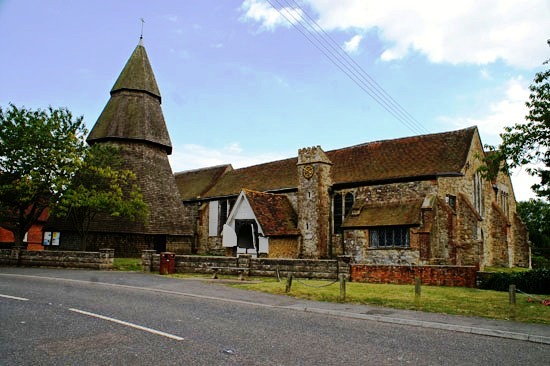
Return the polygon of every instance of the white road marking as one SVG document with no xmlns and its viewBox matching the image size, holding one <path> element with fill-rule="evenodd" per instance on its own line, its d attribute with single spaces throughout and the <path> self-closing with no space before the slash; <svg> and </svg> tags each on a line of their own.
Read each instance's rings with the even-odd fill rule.
<svg viewBox="0 0 550 366">
<path fill-rule="evenodd" d="M 81 310 L 73 308 L 69 308 L 68 310 L 85 315 L 113 322 L 119 324 L 127 326 L 154 334 L 166 337 L 172 339 L 180 341 L 184 340 L 184 338 L 171 334 L 153 329 L 142 326 L 128 322 L 109 317 Z"/>
<path fill-rule="evenodd" d="M 16 300 L 23 301 L 27 301 L 30 299 L 24 298 L 13 296 L 8 295 L 0 294 L 0 297 Z"/>
</svg>

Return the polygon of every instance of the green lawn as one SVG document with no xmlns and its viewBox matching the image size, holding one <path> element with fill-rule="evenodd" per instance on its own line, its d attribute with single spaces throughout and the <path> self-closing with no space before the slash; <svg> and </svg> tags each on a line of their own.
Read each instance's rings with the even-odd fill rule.
<svg viewBox="0 0 550 366">
<path fill-rule="evenodd" d="M 114 261 L 114 268 L 115 270 L 124 271 L 141 271 L 142 267 L 141 266 L 141 258 L 115 258 Z"/>
<path fill-rule="evenodd" d="M 501 292 L 457 287 L 421 286 L 421 296 L 415 300 L 414 285 L 399 285 L 371 284 L 350 282 L 346 284 L 346 302 L 375 305 L 394 308 L 417 310 L 431 312 L 509 320 L 537 323 L 550 324 L 550 306 L 544 306 L 539 302 L 529 302 L 527 296 L 518 293 L 515 307 L 509 305 L 508 292 Z M 294 279 L 289 295 L 298 298 L 320 301 L 339 302 L 340 289 L 338 282 L 329 286 L 317 288 L 312 286 L 320 286 L 327 285 L 330 281 Z M 234 287 L 277 294 L 285 294 L 286 279 L 279 282 L 270 279 L 266 279 L 260 283 L 250 284 L 230 284 Z M 539 298 L 550 298 L 545 295 L 540 295 Z"/>
<path fill-rule="evenodd" d="M 381 306 L 393 308 L 416 310 L 430 312 L 469 316 L 476 316 L 497 319 L 546 324 L 550 324 L 550 306 L 543 306 L 535 297 L 531 303 L 526 295 L 516 293 L 516 306 L 509 305 L 508 292 L 504 292 L 457 287 L 429 286 L 421 286 L 421 296 L 416 300 L 414 285 L 396 285 L 349 282 L 346 285 L 346 302 Z M 234 283 L 226 285 L 238 288 L 269 293 L 286 295 L 309 300 L 333 302 L 339 302 L 340 287 L 338 282 L 329 284 L 333 281 L 297 279 L 293 281 L 290 293 L 285 294 L 286 278 L 282 278 L 280 283 L 273 278 L 264 278 L 248 278 L 258 282 L 254 283 Z M 124 270 L 141 270 L 140 259 L 115 259 L 115 268 L 117 262 L 126 263 L 123 267 L 129 267 L 133 260 L 136 264 L 136 269 L 120 269 Z M 212 276 L 208 274 L 175 274 L 170 277 L 183 278 L 199 278 L 208 279 Z M 219 279 L 231 279 L 236 280 L 238 276 L 220 275 Z M 549 295 L 534 295 L 541 299 L 549 299 Z"/>
</svg>

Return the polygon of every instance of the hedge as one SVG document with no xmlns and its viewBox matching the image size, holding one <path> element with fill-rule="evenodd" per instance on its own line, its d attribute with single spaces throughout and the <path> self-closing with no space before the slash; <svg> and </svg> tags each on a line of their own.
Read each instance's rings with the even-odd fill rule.
<svg viewBox="0 0 550 366">
<path fill-rule="evenodd" d="M 509 273 L 505 272 L 493 273 L 482 281 L 478 288 L 499 291 L 508 291 L 509 285 L 514 284 L 519 291 L 531 294 L 550 294 L 550 269 L 537 269 L 530 271 Z"/>
</svg>

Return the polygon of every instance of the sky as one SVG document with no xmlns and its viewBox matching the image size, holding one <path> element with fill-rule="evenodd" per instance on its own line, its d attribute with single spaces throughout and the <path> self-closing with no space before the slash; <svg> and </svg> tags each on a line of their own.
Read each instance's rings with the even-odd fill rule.
<svg viewBox="0 0 550 366">
<path fill-rule="evenodd" d="M 5 107 L 10 103 L 29 108 L 66 107 L 76 116 L 82 115 L 88 130 L 92 128 L 109 98 L 109 92 L 139 40 L 143 24 L 143 41 L 162 95 L 162 108 L 173 146 L 170 161 L 174 172 L 230 163 L 236 168 L 296 156 L 299 148 L 319 145 L 326 151 L 372 141 L 454 130 L 477 125 L 484 144 L 499 144 L 503 127 L 524 121 L 530 85 L 536 72 L 543 70 L 543 62 L 550 57 L 550 2 L 546 0 L 423 1 L 319 0 L 96 0 L 92 1 L 70 0 L 0 0 L 0 106 Z M 522 201 L 534 196 L 529 187 L 534 182 L 522 169 L 512 173 L 516 198 Z"/>
</svg>

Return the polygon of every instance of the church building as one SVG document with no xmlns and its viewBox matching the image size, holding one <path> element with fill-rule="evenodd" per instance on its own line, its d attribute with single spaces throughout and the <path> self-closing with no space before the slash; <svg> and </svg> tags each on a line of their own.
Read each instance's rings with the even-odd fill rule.
<svg viewBox="0 0 550 366">
<path fill-rule="evenodd" d="M 110 247 L 120 256 L 137 255 L 145 248 L 182 254 L 201 254 L 235 256 L 242 254 L 268 258 L 333 258 L 338 255 L 350 255 L 354 263 L 416 265 L 436 264 L 490 266 L 529 266 L 530 255 L 526 228 L 516 213 L 516 202 L 510 176 L 501 172 L 493 182 L 483 179 L 478 171 L 485 154 L 477 127 L 472 127 L 454 131 L 373 142 L 327 151 L 318 146 L 299 149 L 295 157 L 237 169 L 229 164 L 181 172 L 173 174 L 167 157 L 173 150 L 161 108 L 161 96 L 141 39 L 110 92 L 110 98 L 87 139 L 89 144 L 111 144 L 119 148 L 128 168 L 135 172 L 144 198 L 149 207 L 149 216 L 145 222 L 133 222 L 119 218 L 103 217 L 95 222 L 91 228 L 93 248 Z M 70 249 L 76 238 L 69 228 L 62 228 L 60 249 Z"/>
<path fill-rule="evenodd" d="M 510 177 L 502 172 L 494 181 L 485 181 L 477 170 L 485 153 L 476 126 L 461 130 L 367 143 L 325 152 L 320 146 L 299 149 L 297 157 L 239 169 L 226 165 L 176 173 L 176 181 L 189 217 L 194 217 L 194 251 L 198 253 L 233 255 L 245 253 L 268 258 L 330 258 L 343 254 L 350 255 L 354 263 L 375 264 L 425 265 L 430 264 L 494 266 L 529 266 L 529 248 L 526 228 L 516 213 L 516 203 Z"/>
</svg>

